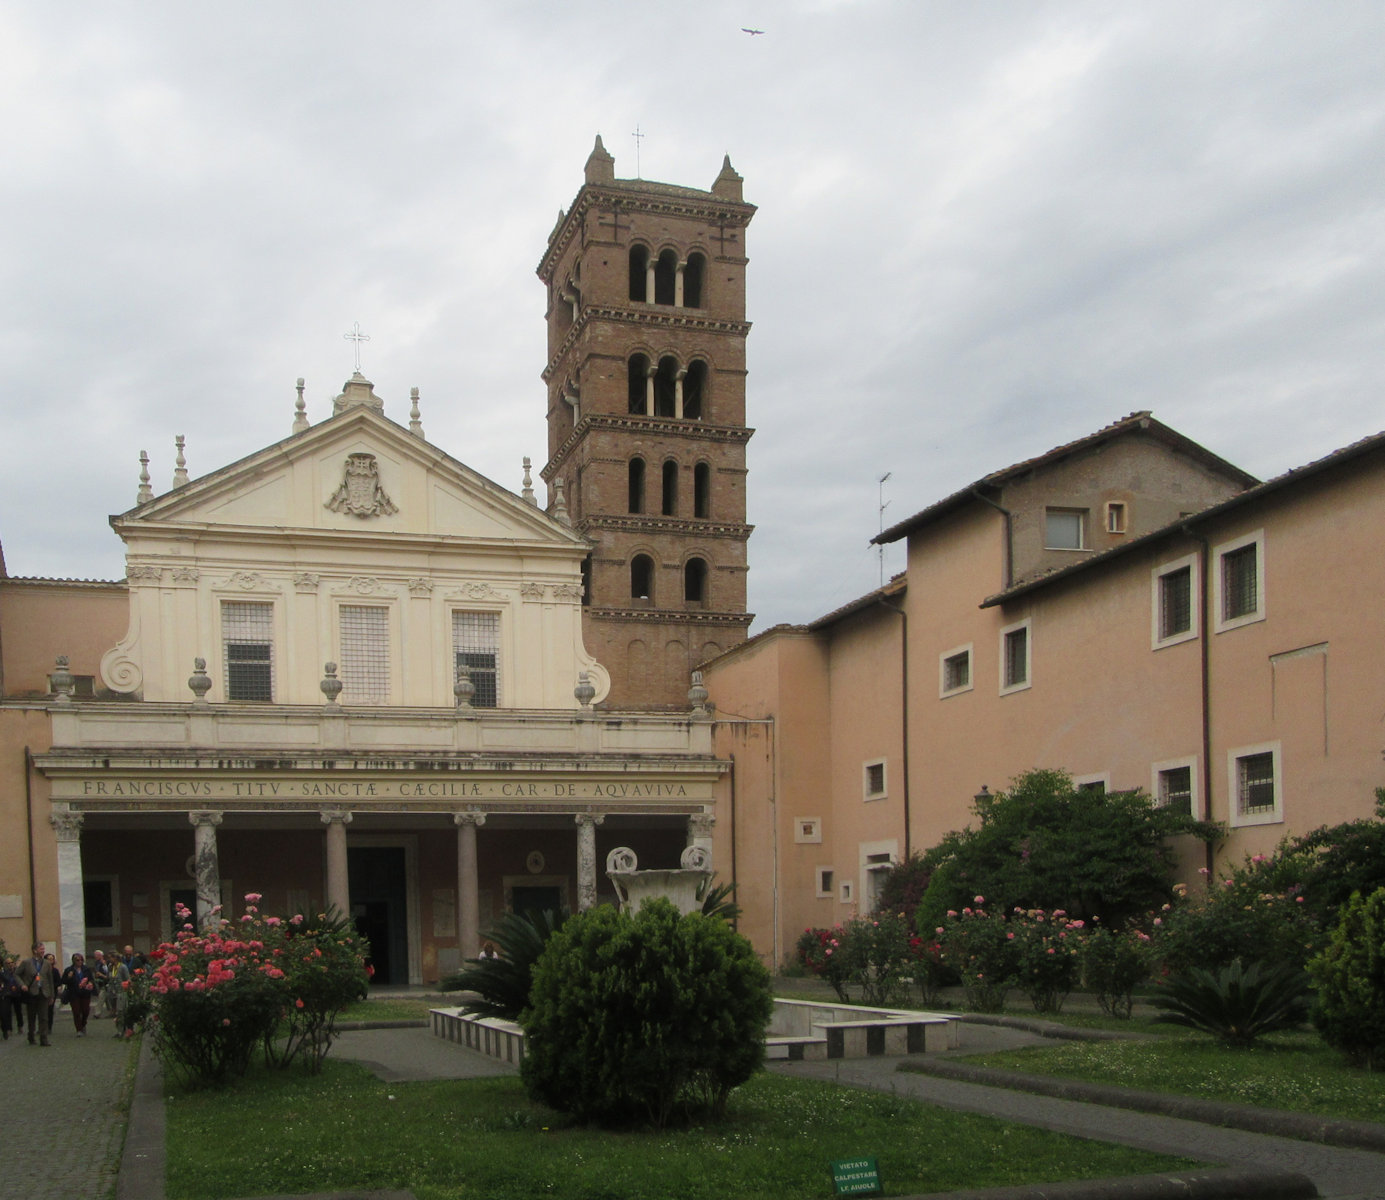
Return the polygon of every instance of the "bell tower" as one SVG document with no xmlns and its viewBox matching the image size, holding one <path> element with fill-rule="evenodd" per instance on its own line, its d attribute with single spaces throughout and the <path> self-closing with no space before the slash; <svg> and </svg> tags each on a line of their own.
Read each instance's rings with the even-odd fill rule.
<svg viewBox="0 0 1385 1200">
<path fill-rule="evenodd" d="M 690 672 L 697 664 L 744 641 L 753 615 L 746 612 L 746 484 L 745 345 L 750 325 L 745 319 L 746 230 L 756 210 L 742 198 L 742 180 L 726 158 L 710 190 L 615 177 L 614 161 L 598 137 L 585 169 L 585 181 L 567 212 L 561 212 L 537 272 L 547 288 L 548 361 L 543 376 L 547 385 L 548 461 L 542 472 L 556 504 L 565 501 L 573 526 L 594 543 L 585 580 L 583 625 L 586 647 L 611 673 L 610 704 L 628 708 L 686 708 Z"/>
</svg>

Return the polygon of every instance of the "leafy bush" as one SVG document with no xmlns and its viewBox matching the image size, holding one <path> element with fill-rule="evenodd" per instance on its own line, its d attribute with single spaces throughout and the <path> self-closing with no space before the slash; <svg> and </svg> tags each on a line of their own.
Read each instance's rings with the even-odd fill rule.
<svg viewBox="0 0 1385 1200">
<path fill-rule="evenodd" d="M 1373 1070 L 1385 1065 L 1385 887 L 1365 897 L 1357 894 L 1348 900 L 1326 947 L 1309 963 L 1308 970 L 1318 989 L 1318 1000 L 1312 1017 L 1326 1043 L 1345 1054 L 1352 1062 Z"/>
<path fill-rule="evenodd" d="M 1299 966 L 1287 962 L 1272 967 L 1257 961 L 1247 966 L 1238 958 L 1215 972 L 1199 968 L 1169 978 L 1152 1001 L 1161 1011 L 1154 1020 L 1207 1032 L 1234 1046 L 1249 1046 L 1265 1034 L 1299 1028 L 1308 1017 L 1308 979 Z"/>
<path fill-rule="evenodd" d="M 800 935 L 795 948 L 797 960 L 809 973 L 825 980 L 842 1003 L 850 1003 L 849 987 L 854 975 L 854 966 L 849 960 L 851 949 L 846 943 L 846 931 L 841 925 L 831 928 L 808 928 Z"/>
<path fill-rule="evenodd" d="M 912 923 L 915 912 L 928 888 L 931 872 L 922 855 L 915 853 L 905 860 L 894 864 L 883 876 L 878 894 L 878 908 L 882 911 L 899 913 Z"/>
<path fill-rule="evenodd" d="M 1059 1013 L 1067 996 L 1080 979 L 1081 953 L 1085 924 L 1082 920 L 1069 920 L 1064 910 L 1023 910 L 1015 909 L 1008 924 L 1017 959 L 1016 984 L 1030 999 L 1036 1011 L 1043 1013 Z"/>
<path fill-rule="evenodd" d="M 985 897 L 977 895 L 972 902 L 979 907 L 964 906 L 960 911 L 947 911 L 943 923 L 936 928 L 942 963 L 956 972 L 963 988 L 967 1009 L 980 1012 L 998 1012 L 1002 1010 L 1007 992 L 1018 984 L 1020 961 L 1014 932 L 1003 918 L 989 914 L 984 908 Z"/>
<path fill-rule="evenodd" d="M 683 916 L 666 900 L 652 900 L 633 916 L 602 905 L 570 917 L 551 939 L 535 967 L 530 1006 L 520 1018 L 526 1033 L 526 1055 L 520 1072 L 531 1098 L 579 1118 L 609 1125 L 644 1122 L 660 1128 L 676 1118 L 721 1117 L 731 1090 L 751 1077 L 763 1062 L 765 1029 L 772 1007 L 768 975 L 748 942 L 721 920 L 695 913 Z"/>
<path fill-rule="evenodd" d="M 1165 907 L 1154 919 L 1155 948 L 1166 972 L 1185 973 L 1195 968 L 1214 970 L 1235 959 L 1290 963 L 1301 970 L 1320 934 L 1300 895 L 1265 891 L 1265 880 L 1256 869 L 1239 871 L 1188 896 L 1180 889 L 1173 903 Z"/>
<path fill-rule="evenodd" d="M 879 912 L 868 917 L 858 917 L 830 929 L 806 929 L 796 942 L 797 960 L 811 973 L 829 982 L 841 1002 L 851 1004 L 854 991 L 862 1004 L 873 1006 L 892 1006 L 906 1001 L 912 984 L 917 983 L 928 1001 L 935 995 L 940 970 L 936 950 L 913 932 L 904 913 Z"/>
<path fill-rule="evenodd" d="M 463 1011 L 481 1016 L 516 1021 L 529 1002 L 534 967 L 551 936 L 565 922 L 566 914 L 547 910 L 542 912 L 508 913 L 500 917 L 485 936 L 498 947 L 500 957 L 469 959 L 466 969 L 440 983 L 443 991 L 467 991 L 476 993 L 474 998 L 464 1000 L 460 1006 Z"/>
<path fill-rule="evenodd" d="M 1037 769 L 1014 779 L 1009 791 L 978 797 L 973 806 L 977 826 L 950 833 L 923 855 L 919 869 L 932 873 L 915 922 L 921 930 L 936 927 L 947 910 L 960 910 L 974 893 L 985 894 L 999 912 L 1019 908 L 1061 909 L 1084 922 L 1099 918 L 1105 927 L 1118 928 L 1171 899 L 1174 861 L 1168 838 L 1186 833 L 1210 840 L 1220 835 L 1220 829 L 1155 804 L 1140 791 L 1106 793 L 1076 790 L 1066 772 Z"/>
<path fill-rule="evenodd" d="M 1095 996 L 1103 1012 L 1113 1017 L 1129 1019 L 1132 1010 L 1134 989 L 1149 977 L 1151 968 L 1150 936 L 1134 928 L 1117 932 L 1096 927 L 1088 931 L 1082 942 L 1081 966 L 1084 987 Z"/>
</svg>

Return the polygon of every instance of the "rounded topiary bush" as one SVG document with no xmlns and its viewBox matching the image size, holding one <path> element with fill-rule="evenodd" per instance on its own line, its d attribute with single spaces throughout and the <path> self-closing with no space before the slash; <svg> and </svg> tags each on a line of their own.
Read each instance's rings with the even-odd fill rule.
<svg viewBox="0 0 1385 1200">
<path fill-rule="evenodd" d="M 608 1125 L 647 1123 L 660 1128 L 675 1119 L 722 1115 L 730 1090 L 749 1079 L 763 1062 L 765 1030 L 772 1006 L 768 975 L 747 941 L 721 920 L 695 913 L 682 917 L 669 902 L 656 899 L 632 916 L 603 905 L 572 916 L 550 939 L 535 967 L 529 1006 L 520 1018 L 526 1034 L 526 1054 L 521 1073 L 530 1097 L 575 1117 Z"/>
<path fill-rule="evenodd" d="M 1385 887 L 1366 897 L 1356 894 L 1343 906 L 1338 924 L 1325 948 L 1307 967 L 1319 993 L 1313 1019 L 1324 1040 L 1355 1063 L 1376 1071 L 1385 1066 Z"/>
</svg>

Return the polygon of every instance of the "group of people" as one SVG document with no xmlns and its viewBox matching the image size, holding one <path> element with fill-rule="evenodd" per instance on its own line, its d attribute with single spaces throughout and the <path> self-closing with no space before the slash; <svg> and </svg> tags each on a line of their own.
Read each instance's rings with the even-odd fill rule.
<svg viewBox="0 0 1385 1200">
<path fill-rule="evenodd" d="M 29 1045 L 49 1046 L 55 1010 L 60 1001 L 68 1005 L 72 1014 L 77 1037 L 85 1037 L 89 1020 L 107 1017 L 115 1020 L 115 1037 L 127 1034 L 126 1012 L 128 984 L 134 971 L 143 965 L 143 957 L 126 945 L 123 955 L 108 957 L 97 949 L 90 964 L 82 953 L 73 953 L 70 965 L 60 969 L 54 955 L 40 942 L 33 945 L 29 957 L 12 956 L 0 964 L 0 1032 L 5 1040 L 26 1030 Z"/>
</svg>

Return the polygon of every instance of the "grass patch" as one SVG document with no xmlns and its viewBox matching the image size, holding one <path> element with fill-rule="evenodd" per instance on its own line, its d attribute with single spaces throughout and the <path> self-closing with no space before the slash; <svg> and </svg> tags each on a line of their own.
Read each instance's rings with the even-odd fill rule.
<svg viewBox="0 0 1385 1200">
<path fill-rule="evenodd" d="M 178 1093 L 167 1109 L 168 1200 L 224 1200 L 238 1196 L 361 1188 L 409 1188 L 422 1200 L 528 1200 L 537 1195 L 563 1200 L 817 1200 L 831 1191 L 829 1161 L 867 1153 L 878 1157 L 887 1195 L 896 1195 L 1185 1169 L 1193 1163 L 925 1105 L 905 1098 L 763 1073 L 733 1094 L 726 1121 L 693 1130 L 608 1133 L 581 1127 L 528 1100 L 517 1077 L 385 1084 L 355 1063 L 329 1060 L 316 1080 L 299 1072 L 259 1072 L 226 1091 Z"/>
<path fill-rule="evenodd" d="M 1205 1035 L 1186 1032 L 1146 1042 L 1071 1042 L 967 1057 L 968 1063 L 1189 1096 L 1334 1117 L 1385 1122 L 1385 1073 L 1371 1073 L 1349 1066 L 1314 1033 L 1278 1034 L 1251 1048 L 1235 1049 Z"/>
<path fill-rule="evenodd" d="M 435 996 L 400 996 L 372 997 L 353 1003 L 338 1016 L 338 1021 L 414 1020 L 427 1020 L 431 1008 L 446 1007 L 456 1007 L 454 998 Z"/>
</svg>

